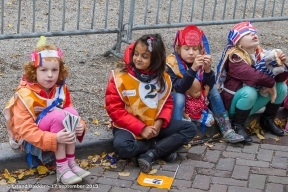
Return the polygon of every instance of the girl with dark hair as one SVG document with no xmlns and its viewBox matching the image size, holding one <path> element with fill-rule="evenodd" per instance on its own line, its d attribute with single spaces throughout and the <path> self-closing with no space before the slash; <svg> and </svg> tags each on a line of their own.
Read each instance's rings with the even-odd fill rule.
<svg viewBox="0 0 288 192">
<path fill-rule="evenodd" d="M 114 139 L 113 143 L 116 154 L 123 159 L 133 158 L 135 163 L 139 165 L 142 172 L 149 172 L 152 167 L 152 162 L 157 159 L 162 159 L 168 162 L 174 161 L 177 157 L 176 150 L 183 145 L 188 143 L 196 135 L 196 126 L 191 122 L 171 120 L 173 105 L 172 98 L 170 94 L 172 85 L 169 75 L 165 73 L 166 59 L 165 48 L 160 34 L 152 34 L 150 35 L 145 35 L 140 38 L 133 44 L 133 48 L 125 52 L 124 60 L 127 63 L 111 71 L 109 82 L 106 91 L 106 109 L 112 121 Z"/>
</svg>

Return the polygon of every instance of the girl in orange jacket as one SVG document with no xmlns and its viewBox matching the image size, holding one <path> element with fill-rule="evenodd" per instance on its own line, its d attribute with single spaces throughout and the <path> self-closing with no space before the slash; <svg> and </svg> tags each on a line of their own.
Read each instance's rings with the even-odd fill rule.
<svg viewBox="0 0 288 192">
<path fill-rule="evenodd" d="M 24 151 L 28 153 L 28 163 L 32 168 L 32 155 L 36 156 L 40 160 L 44 163 L 52 161 L 56 156 L 57 174 L 57 182 L 61 181 L 64 184 L 73 184 L 81 182 L 83 178 L 89 176 L 90 172 L 84 170 L 77 165 L 74 160 L 75 147 L 76 143 L 76 136 L 80 142 L 82 142 L 86 128 L 84 121 L 80 120 L 78 113 L 72 106 L 69 91 L 66 85 L 65 80 L 68 75 L 67 69 L 64 65 L 61 50 L 52 45 L 46 45 L 46 37 L 41 37 L 37 47 L 31 55 L 31 62 L 23 65 L 25 73 L 14 95 L 6 105 L 4 111 L 4 115 L 7 120 L 8 131 L 9 135 L 9 142 L 12 148 L 17 148 L 20 146 Z M 64 123 L 68 130 L 75 129 L 75 131 L 67 131 L 64 127 Z"/>
</svg>

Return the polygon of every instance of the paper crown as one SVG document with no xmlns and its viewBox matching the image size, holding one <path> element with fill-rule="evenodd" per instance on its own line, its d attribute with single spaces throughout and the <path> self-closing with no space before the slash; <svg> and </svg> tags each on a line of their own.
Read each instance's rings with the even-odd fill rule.
<svg viewBox="0 0 288 192">
<path fill-rule="evenodd" d="M 243 22 L 239 23 L 233 27 L 230 31 L 229 35 L 228 36 L 228 42 L 231 46 L 235 46 L 238 41 L 244 36 L 250 33 L 257 33 L 256 28 L 257 27 L 252 26 L 250 22 L 248 20 L 247 22 Z"/>
<path fill-rule="evenodd" d="M 204 34 L 202 30 L 201 30 L 197 27 L 193 25 L 191 25 L 186 27 L 182 30 L 178 30 L 178 36 L 176 36 L 175 40 L 175 44 L 177 45 L 181 45 L 196 46 L 202 44 L 202 37 Z"/>
<path fill-rule="evenodd" d="M 34 65 L 35 67 L 42 66 L 42 58 L 52 57 L 57 58 L 62 58 L 62 52 L 61 50 L 57 48 L 57 50 L 43 50 L 39 52 L 33 52 L 30 56 L 32 61 L 34 61 Z"/>
</svg>

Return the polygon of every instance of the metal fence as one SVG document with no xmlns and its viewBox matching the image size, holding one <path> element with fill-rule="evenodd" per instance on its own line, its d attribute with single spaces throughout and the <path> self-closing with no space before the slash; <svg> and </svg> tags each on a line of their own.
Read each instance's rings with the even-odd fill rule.
<svg viewBox="0 0 288 192">
<path fill-rule="evenodd" d="M 96 34 L 115 33 L 117 36 L 117 40 L 112 48 L 103 54 L 106 56 L 112 53 L 121 58 L 121 42 L 131 43 L 133 30 L 138 30 L 168 28 L 184 27 L 190 24 L 194 24 L 199 26 L 204 25 L 230 24 L 248 20 L 255 22 L 273 21 L 288 20 L 288 3 L 284 0 L 149 0 L 109 0 L 72 0 L 68 1 L 64 0 L 60 1 L 44 0 L 2 0 L 1 7 L 1 30 L 0 39 L 22 38 L 39 37 L 40 35 L 51 36 L 58 36 Z"/>
</svg>

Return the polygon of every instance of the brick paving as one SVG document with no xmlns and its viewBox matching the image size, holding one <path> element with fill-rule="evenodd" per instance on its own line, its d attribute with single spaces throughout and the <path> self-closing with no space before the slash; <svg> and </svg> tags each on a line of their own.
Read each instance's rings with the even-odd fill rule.
<svg viewBox="0 0 288 192">
<path fill-rule="evenodd" d="M 78 185 L 67 186 L 56 183 L 56 175 L 50 175 L 40 179 L 31 178 L 26 180 L 20 181 L 9 188 L 8 185 L 0 185 L 0 192 L 16 191 L 47 192 L 61 191 L 65 192 L 72 191 L 90 191 L 113 192 L 161 192 L 165 191 L 174 192 L 192 192 L 201 192 L 205 191 L 218 192 L 288 192 L 287 161 L 288 153 L 288 149 L 287 145 L 268 144 L 265 140 L 260 143 L 252 143 L 251 145 L 237 144 L 229 144 L 221 142 L 214 142 L 212 148 L 205 145 L 192 146 L 186 153 L 181 152 L 180 159 L 173 163 L 162 164 L 154 163 L 153 168 L 157 169 L 156 175 L 163 175 L 171 177 L 176 176 L 170 190 L 139 186 L 137 179 L 140 172 L 139 167 L 134 167 L 131 162 L 124 160 L 117 162 L 117 169 L 106 170 L 102 167 L 95 167 L 90 169 L 92 175 L 86 178 Z M 130 176 L 121 176 L 117 173 L 122 171 L 129 172 Z M 286 135 L 280 140 L 288 139 L 288 135 Z M 178 174 L 174 174 L 179 164 Z"/>
</svg>

